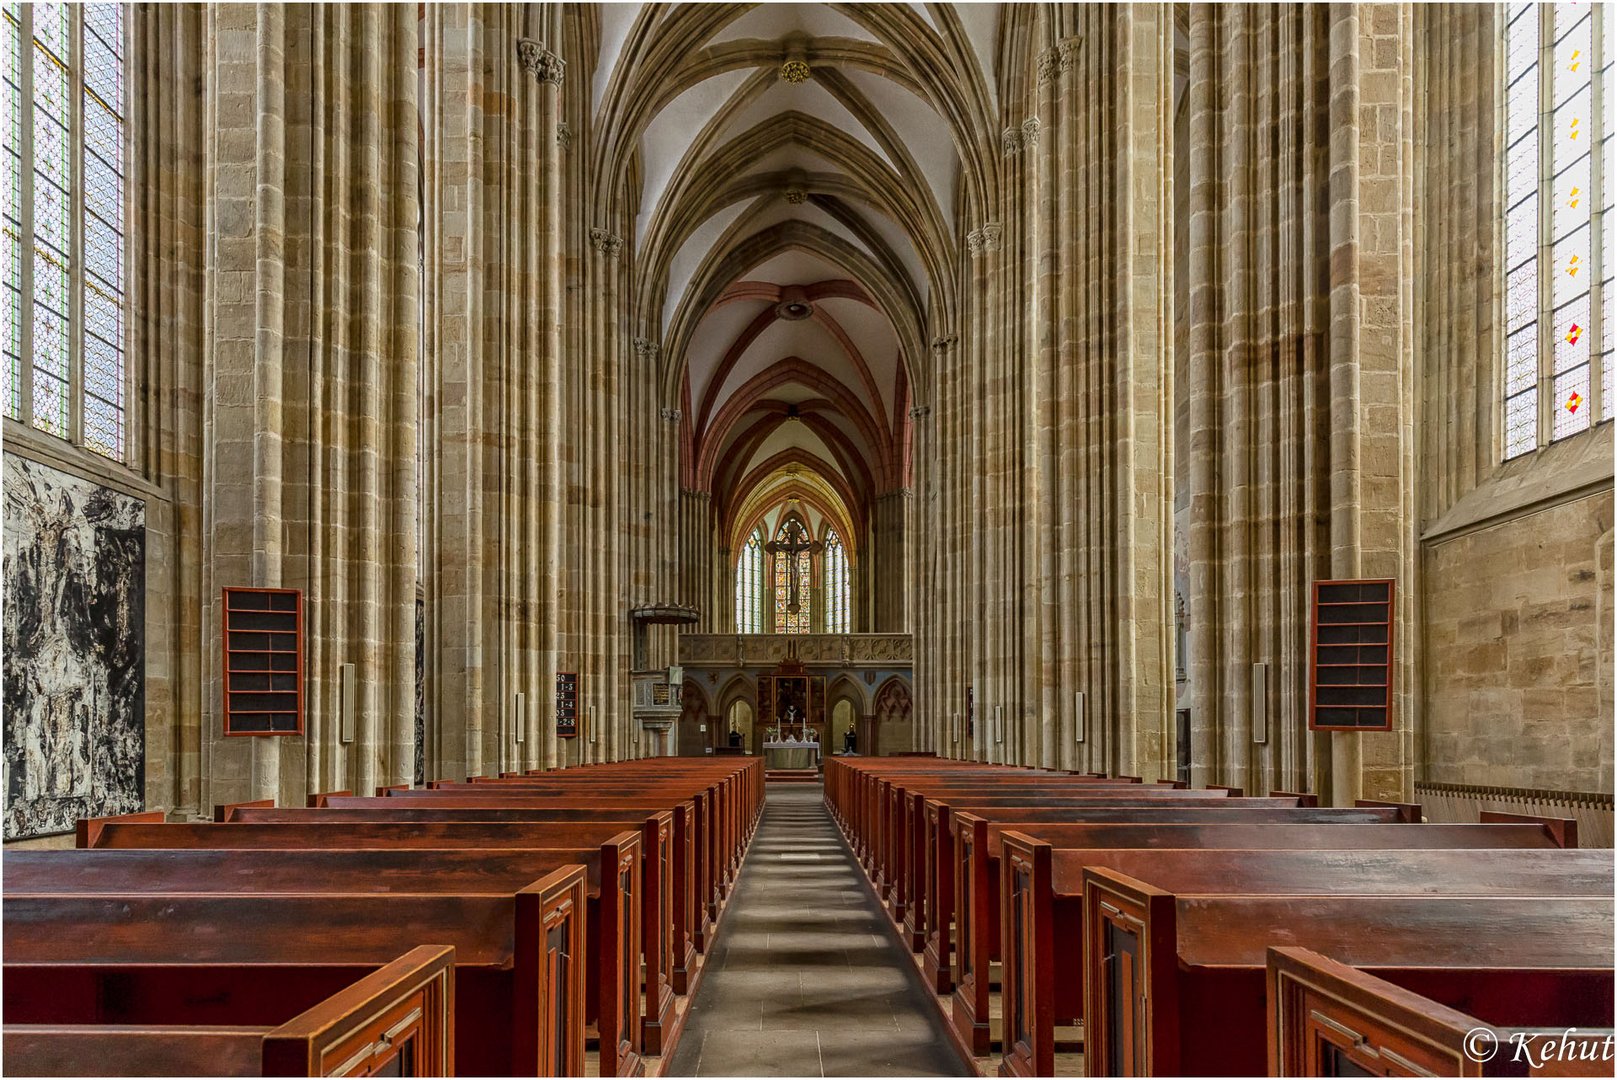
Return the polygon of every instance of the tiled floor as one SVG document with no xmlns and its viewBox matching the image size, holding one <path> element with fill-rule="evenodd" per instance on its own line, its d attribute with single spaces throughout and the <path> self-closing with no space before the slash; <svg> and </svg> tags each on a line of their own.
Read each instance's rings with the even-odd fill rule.
<svg viewBox="0 0 1617 1080">
<path fill-rule="evenodd" d="M 672 1076 L 962 1076 L 970 1074 L 948 1042 L 911 961 L 902 954 L 823 805 L 823 791 L 817 784 L 771 784 L 762 821 L 752 844 L 679 1045 L 666 1073 Z"/>
</svg>

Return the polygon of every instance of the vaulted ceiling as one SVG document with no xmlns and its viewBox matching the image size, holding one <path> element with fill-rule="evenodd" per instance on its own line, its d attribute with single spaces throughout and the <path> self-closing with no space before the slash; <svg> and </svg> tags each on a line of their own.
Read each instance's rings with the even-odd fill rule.
<svg viewBox="0 0 1617 1080">
<path fill-rule="evenodd" d="M 909 482 L 909 408 L 927 379 L 928 342 L 953 308 L 958 214 L 964 190 L 985 184 L 977 166 L 998 136 L 992 97 L 1000 8 L 991 4 L 620 4 L 594 8 L 599 60 L 590 80 L 598 176 L 609 178 L 598 202 L 633 210 L 638 315 L 646 335 L 661 340 L 664 384 L 682 411 L 683 483 L 713 493 L 724 519 L 740 530 L 759 514 L 760 493 L 773 505 L 795 498 L 857 528 L 872 499 Z"/>
</svg>

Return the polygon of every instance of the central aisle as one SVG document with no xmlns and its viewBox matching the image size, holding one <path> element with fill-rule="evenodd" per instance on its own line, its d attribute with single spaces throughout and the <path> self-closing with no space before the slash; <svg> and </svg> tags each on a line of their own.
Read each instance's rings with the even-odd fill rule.
<svg viewBox="0 0 1617 1080">
<path fill-rule="evenodd" d="M 770 784 L 761 824 L 752 843 L 677 1050 L 665 1071 L 670 1076 L 843 1076 L 862 1075 L 965 1076 L 971 1073 L 952 1049 L 911 960 L 902 951 L 825 808 L 819 784 Z"/>
</svg>

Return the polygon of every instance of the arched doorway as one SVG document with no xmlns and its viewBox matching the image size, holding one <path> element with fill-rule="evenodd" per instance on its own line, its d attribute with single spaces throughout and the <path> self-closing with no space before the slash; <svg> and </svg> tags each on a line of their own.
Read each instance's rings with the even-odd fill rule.
<svg viewBox="0 0 1617 1080">
<path fill-rule="evenodd" d="M 742 735 L 742 745 L 748 754 L 755 754 L 759 752 L 754 730 L 755 724 L 755 715 L 751 703 L 744 699 L 737 699 L 731 703 L 727 715 L 726 731 L 723 736 L 728 746 L 728 732 L 735 731 Z"/>
<path fill-rule="evenodd" d="M 830 725 L 831 729 L 829 745 L 823 748 L 823 753 L 834 753 L 841 752 L 846 744 L 847 733 L 856 729 L 857 721 L 857 712 L 852 701 L 847 698 L 841 698 L 835 703 L 832 712 Z M 856 749 L 863 751 L 862 747 Z"/>
</svg>

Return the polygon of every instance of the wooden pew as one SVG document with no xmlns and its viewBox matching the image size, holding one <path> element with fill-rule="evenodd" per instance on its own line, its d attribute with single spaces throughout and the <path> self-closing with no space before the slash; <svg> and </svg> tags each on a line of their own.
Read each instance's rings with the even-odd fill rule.
<svg viewBox="0 0 1617 1080">
<path fill-rule="evenodd" d="M 319 870 L 291 871 L 325 889 L 337 882 L 349 882 L 349 891 L 366 892 L 387 888 L 377 878 L 336 873 L 345 866 L 385 866 L 384 856 L 424 864 L 451 866 L 452 858 L 427 856 L 429 850 L 470 850 L 471 865 L 490 864 L 494 850 L 523 849 L 527 864 L 539 868 L 578 864 L 586 868 L 587 895 L 581 902 L 586 980 L 584 1023 L 595 1017 L 601 1035 L 602 1075 L 632 1075 L 639 1067 L 645 1009 L 641 1009 L 642 845 L 640 833 L 624 831 L 604 840 L 582 841 L 587 846 L 565 847 L 554 826 L 480 823 L 339 824 L 283 825 L 178 823 L 154 825 L 103 819 L 93 832 L 98 849 L 179 849 L 339 853 Z M 433 890 L 477 887 L 445 869 L 425 885 Z M 660 1009 L 656 1019 L 664 1024 L 669 1018 L 654 993 L 647 1005 Z M 8 856 L 7 895 L 13 888 Z M 67 863 L 56 873 L 69 873 L 75 864 Z M 537 868 L 527 880 L 541 876 Z"/>
<path fill-rule="evenodd" d="M 503 781 L 496 784 L 441 785 L 435 788 L 393 792 L 390 799 L 399 805 L 542 808 L 598 811 L 603 808 L 656 810 L 667 806 L 674 793 L 662 795 L 638 791 L 622 794 L 605 791 L 582 791 L 575 787 L 562 791 L 525 785 L 520 781 Z M 697 805 L 697 825 L 705 858 L 704 878 L 709 886 L 703 897 L 709 923 L 717 923 L 719 906 L 727 896 L 746 844 L 746 838 L 727 791 L 716 785 L 692 797 Z M 341 798 L 328 801 L 329 807 L 344 808 L 367 805 Z"/>
<path fill-rule="evenodd" d="M 588 820 L 606 811 L 613 814 L 635 810 L 649 814 L 668 805 L 668 797 L 633 798 L 625 796 L 591 798 L 574 794 L 559 796 L 532 793 L 516 789 L 504 793 L 485 788 L 479 792 L 439 789 L 403 793 L 386 801 L 397 808 L 418 807 L 494 810 L 499 809 L 542 810 L 575 820 Z M 704 919 L 695 931 L 704 944 L 719 916 L 719 910 L 730 884 L 724 872 L 728 857 L 724 853 L 730 843 L 718 809 L 716 793 L 706 792 L 693 797 L 697 904 Z M 374 809 L 375 803 L 336 798 L 327 804 L 332 809 Z"/>
<path fill-rule="evenodd" d="M 1557 848 L 1543 826 L 1296 824 L 1175 825 L 1067 826 L 1050 842 L 1009 828 L 1001 835 L 1002 1014 L 1012 1017 L 1017 995 L 1034 1003 L 1025 1013 L 1024 1038 L 1006 1044 L 1005 1071 L 1015 1075 L 1047 1075 L 1055 1053 L 1054 1027 L 1078 1020 L 1084 1003 L 1080 978 L 1053 981 L 1053 968 L 1080 972 L 1086 873 L 1098 866 L 1151 875 L 1152 879 L 1183 880 L 1206 892 L 1273 892 L 1278 881 L 1300 893 L 1361 891 L 1370 886 L 1407 893 L 1415 891 L 1452 892 L 1456 886 L 1482 891 L 1532 890 L 1559 880 L 1567 893 L 1610 887 L 1610 857 Z M 962 974 L 962 991 L 955 998 L 957 1028 L 982 1019 L 988 989 Z M 962 949 L 962 970 L 970 956 L 981 965 L 981 948 Z M 1497 879 L 1475 868 L 1498 866 Z M 1399 873 L 1410 875 L 1410 885 L 1399 884 Z M 1018 919 L 1022 931 L 1006 937 Z M 1298 867 L 1312 867 L 1313 878 Z"/>
<path fill-rule="evenodd" d="M 650 866 L 654 856 L 665 853 L 659 812 L 646 817 L 640 810 L 620 811 L 608 806 L 591 811 L 527 809 L 508 807 L 401 806 L 382 798 L 372 807 L 350 809 L 327 807 L 322 809 L 231 807 L 225 823 L 306 824 L 317 821 L 346 823 L 437 822 L 541 823 L 552 822 L 615 826 L 613 832 L 635 827 L 644 828 L 647 896 L 662 895 L 661 880 L 666 875 L 671 884 L 666 891 L 672 907 L 672 980 L 674 993 L 685 996 L 694 991 L 695 954 L 705 949 L 710 928 L 704 918 L 705 908 L 697 904 L 699 863 L 693 802 L 682 803 L 672 810 L 673 827 L 671 857 L 655 860 L 668 867 L 664 872 Z M 648 901 L 646 909 L 649 919 L 657 908 Z M 655 942 L 651 929 L 644 931 L 647 942 Z"/>
<path fill-rule="evenodd" d="M 1521 999 L 1501 998 L 1485 1020 L 1304 948 L 1271 947 L 1268 952 L 1267 975 L 1269 1076 L 1326 1077 L 1374 1075 L 1491 1076 L 1612 1076 L 1614 1067 L 1612 1028 L 1570 1031 L 1570 1023 L 1549 1031 L 1525 1024 Z"/>
<path fill-rule="evenodd" d="M 998 799 L 976 795 L 932 798 L 915 794 L 914 804 L 905 809 L 901 848 L 896 856 L 894 915 L 913 951 L 924 951 L 934 916 L 931 907 L 940 902 L 945 927 L 952 912 L 948 889 L 928 897 L 938 875 L 938 861 L 952 859 L 954 816 L 958 812 L 1017 821 L 1133 821 L 1128 808 L 1179 808 L 1188 812 L 1286 813 L 1297 808 L 1289 799 L 1135 799 L 1110 793 L 1070 799 L 1066 797 Z M 1352 820 L 1392 821 L 1392 812 L 1355 810 Z M 936 810 L 928 810 L 927 802 L 935 802 Z M 1166 794 L 1180 794 L 1164 787 Z M 949 993 L 945 985 L 937 993 Z"/>
<path fill-rule="evenodd" d="M 895 818 L 900 815 L 910 793 L 922 794 L 945 801 L 975 801 L 978 797 L 1014 799 L 1032 803 L 1043 799 L 1119 797 L 1126 795 L 1150 802 L 1159 798 L 1180 799 L 1224 799 L 1224 792 L 1179 790 L 1096 779 L 1045 774 L 996 780 L 977 778 L 870 778 L 866 788 L 867 795 L 854 826 L 860 857 L 878 881 L 892 869 L 886 853 L 902 834 L 902 826 Z"/>
<path fill-rule="evenodd" d="M 884 899 L 892 899 L 898 905 L 895 914 L 901 921 L 909 902 L 908 875 L 912 874 L 918 821 L 924 835 L 924 814 L 916 813 L 917 798 L 926 797 L 953 805 L 993 806 L 998 805 L 1037 806 L 1140 805 L 1229 802 L 1222 794 L 1080 780 L 1073 784 L 1024 788 L 1014 785 L 999 788 L 922 786 L 919 790 L 897 784 L 888 784 L 880 789 L 873 834 L 866 848 L 865 868 Z M 1282 800 L 1266 800 L 1248 805 L 1295 805 Z"/>
<path fill-rule="evenodd" d="M 406 892 L 366 886 L 366 868 L 393 863 L 403 875 L 414 862 L 417 880 L 436 867 L 432 854 L 413 852 L 161 852 L 21 852 L 5 854 L 3 929 L 6 964 L 92 969 L 127 1000 L 206 999 L 187 988 L 216 986 L 215 972 L 248 964 L 255 976 L 244 989 L 257 1009 L 286 998 L 303 1001 L 332 992 L 399 955 L 401 943 L 440 942 L 455 950 L 453 1062 L 456 1075 L 583 1075 L 586 965 L 578 960 L 585 933 L 586 870 L 578 864 L 559 865 L 520 888 L 475 887 L 449 881 Z M 57 883 L 97 860 L 212 862 L 208 876 L 193 872 L 185 883 L 211 886 L 166 894 L 157 880 L 140 889 L 107 884 L 106 891 Z M 296 890 L 261 893 L 218 868 L 238 860 L 285 864 Z M 6 1020 L 32 1018 L 7 1000 Z"/>
<path fill-rule="evenodd" d="M 924 979 L 940 994 L 952 990 L 950 931 L 954 917 L 954 842 L 953 819 L 956 812 L 971 813 L 987 818 L 1026 819 L 1044 815 L 1069 820 L 1106 820 L 1109 815 L 1091 816 L 1099 811 L 1112 810 L 1111 821 L 1119 823 L 1137 819 L 1132 810 L 1171 809 L 1191 812 L 1194 821 L 1205 811 L 1256 811 L 1297 809 L 1286 799 L 1230 799 L 1220 795 L 1212 799 L 1184 799 L 1162 798 L 1139 800 L 1111 795 L 1081 798 L 1052 797 L 1030 802 L 1026 797 L 994 798 L 974 796 L 962 805 L 926 798 L 919 842 L 904 882 L 911 898 L 906 907 L 906 923 L 916 932 L 910 935 L 912 948 L 918 935 L 922 946 Z M 1185 794 L 1164 788 L 1163 795 Z"/>
<path fill-rule="evenodd" d="M 1266 956 L 1269 945 L 1286 944 L 1322 952 L 1445 1005 L 1464 1000 L 1469 1011 L 1488 1016 L 1514 1001 L 1524 1026 L 1612 1027 L 1613 906 L 1611 895 L 1589 896 L 1295 895 L 1176 893 L 1107 869 L 1086 870 L 1083 902 L 1085 1055 L 1088 1071 L 1114 1075 L 1256 1075 L 1266 1067 Z M 1346 876 L 1330 884 L 1342 891 Z"/>
<path fill-rule="evenodd" d="M 264 965 L 196 966 L 170 965 L 155 968 L 7 963 L 4 970 L 4 1050 L 7 1075 L 88 1076 L 115 1071 L 124 1076 L 349 1076 L 353 1075 L 452 1076 L 454 1061 L 454 949 L 422 945 L 373 971 L 355 975 L 327 966 L 316 977 L 266 996 Z"/>
<path fill-rule="evenodd" d="M 1029 787 L 1014 785 L 982 788 L 975 785 L 965 787 L 926 785 L 915 788 L 892 782 L 881 788 L 875 831 L 866 862 L 868 872 L 885 899 L 893 899 L 898 905 L 895 915 L 902 921 L 907 904 L 908 874 L 913 872 L 913 846 L 918 828 L 924 833 L 924 812 L 916 813 L 916 798 L 923 796 L 953 805 L 1053 807 L 1106 803 L 1124 805 L 1232 803 L 1223 793 L 1121 784 L 1077 779 L 1075 783 Z M 1234 800 L 1241 806 L 1291 807 L 1297 804 L 1288 799 Z"/>
<path fill-rule="evenodd" d="M 947 977 L 953 987 L 952 1015 L 957 1028 L 977 1056 L 989 1052 L 988 1013 L 992 964 L 1001 959 L 1001 837 L 1008 830 L 1062 849 L 1089 837 L 1086 825 L 1123 824 L 1262 825 L 1391 824 L 1397 814 L 1391 809 L 1236 808 L 1220 804 L 1216 807 L 1154 806 L 1072 811 L 1026 810 L 1017 814 L 1034 820 L 991 821 L 965 811 L 952 814 L 949 837 L 943 840 L 949 855 L 946 873 L 940 878 L 952 883 L 952 901 L 939 905 L 940 916 L 953 919 L 955 931 L 952 951 L 939 940 L 934 946 L 939 959 L 940 983 Z M 1421 843 L 1416 838 L 1399 845 L 1395 837 L 1383 846 L 1408 846 Z"/>
</svg>

